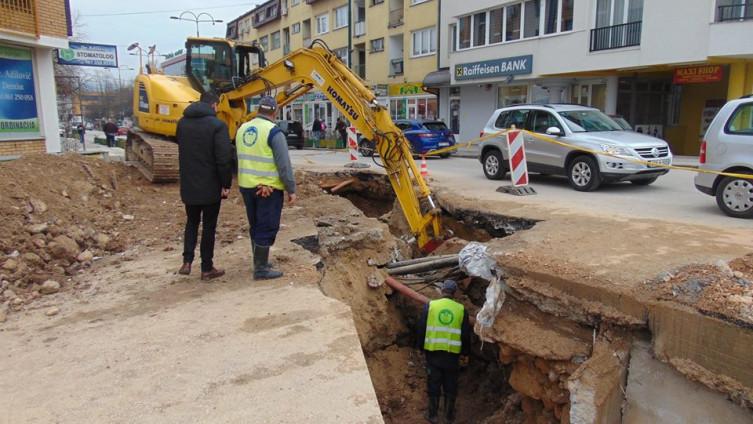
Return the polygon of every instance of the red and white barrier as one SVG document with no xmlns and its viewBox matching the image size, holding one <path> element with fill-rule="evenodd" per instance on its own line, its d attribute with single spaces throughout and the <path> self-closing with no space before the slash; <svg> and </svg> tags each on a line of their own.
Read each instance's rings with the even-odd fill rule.
<svg viewBox="0 0 753 424">
<path fill-rule="evenodd" d="M 529 180 L 528 175 L 524 143 L 524 134 L 520 131 L 508 131 L 507 135 L 509 166 L 511 176 L 511 180 L 514 187 L 519 187 L 528 185 Z"/>
<path fill-rule="evenodd" d="M 356 128 L 351 126 L 347 128 L 347 141 L 349 153 L 350 162 L 344 166 L 351 168 L 368 168 L 370 165 L 366 163 L 360 163 L 358 156 L 358 146 Z"/>
<path fill-rule="evenodd" d="M 425 154 L 424 156 L 423 154 L 421 157 L 420 171 L 420 175 L 424 178 L 428 177 L 428 167 Z"/>
</svg>

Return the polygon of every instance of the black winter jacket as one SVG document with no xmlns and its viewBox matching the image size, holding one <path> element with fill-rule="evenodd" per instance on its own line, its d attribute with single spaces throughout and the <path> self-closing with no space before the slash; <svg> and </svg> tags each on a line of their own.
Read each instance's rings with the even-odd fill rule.
<svg viewBox="0 0 753 424">
<path fill-rule="evenodd" d="M 232 146 L 230 141 L 226 124 L 217 118 L 214 111 L 209 104 L 201 102 L 195 102 L 185 109 L 183 116 L 178 123 L 176 136 L 179 146 L 180 186 L 181 198 L 186 205 L 208 205 L 221 202 L 221 188 L 230 188 L 232 183 Z"/>
</svg>

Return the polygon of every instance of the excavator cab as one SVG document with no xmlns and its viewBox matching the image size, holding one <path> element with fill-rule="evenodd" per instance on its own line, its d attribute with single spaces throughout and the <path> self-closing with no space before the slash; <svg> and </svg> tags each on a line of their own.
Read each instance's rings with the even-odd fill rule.
<svg viewBox="0 0 753 424">
<path fill-rule="evenodd" d="M 189 38 L 186 43 L 187 58 L 186 65 L 186 73 L 195 89 L 201 93 L 211 91 L 217 93 L 227 92 L 234 89 L 243 83 L 252 72 L 252 66 L 265 67 L 266 63 L 263 50 L 255 44 L 237 43 L 225 39 L 207 38 Z"/>
</svg>

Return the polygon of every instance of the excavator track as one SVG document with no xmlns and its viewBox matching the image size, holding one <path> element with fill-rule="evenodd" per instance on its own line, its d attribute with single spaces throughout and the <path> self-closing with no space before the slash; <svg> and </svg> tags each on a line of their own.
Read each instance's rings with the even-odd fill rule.
<svg viewBox="0 0 753 424">
<path fill-rule="evenodd" d="M 126 161 L 137 167 L 140 171 L 150 182 L 157 183 L 177 182 L 179 178 L 178 149 L 178 145 L 174 142 L 163 139 L 157 138 L 153 135 L 137 130 L 129 130 L 126 143 Z"/>
</svg>

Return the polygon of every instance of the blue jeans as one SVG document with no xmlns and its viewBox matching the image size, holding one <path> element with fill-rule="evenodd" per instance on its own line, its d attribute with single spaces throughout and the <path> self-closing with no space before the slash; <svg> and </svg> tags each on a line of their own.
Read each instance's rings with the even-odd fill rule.
<svg viewBox="0 0 753 424">
<path fill-rule="evenodd" d="M 243 197 L 249 224 L 249 232 L 252 242 L 260 246 L 273 246 L 280 227 L 280 222 L 284 199 L 284 192 L 280 190 L 275 189 L 269 197 L 264 198 L 256 195 L 256 188 L 239 188 Z"/>
<path fill-rule="evenodd" d="M 115 147 L 115 134 L 111 133 L 107 133 L 106 135 L 107 143 L 108 147 Z"/>
</svg>

